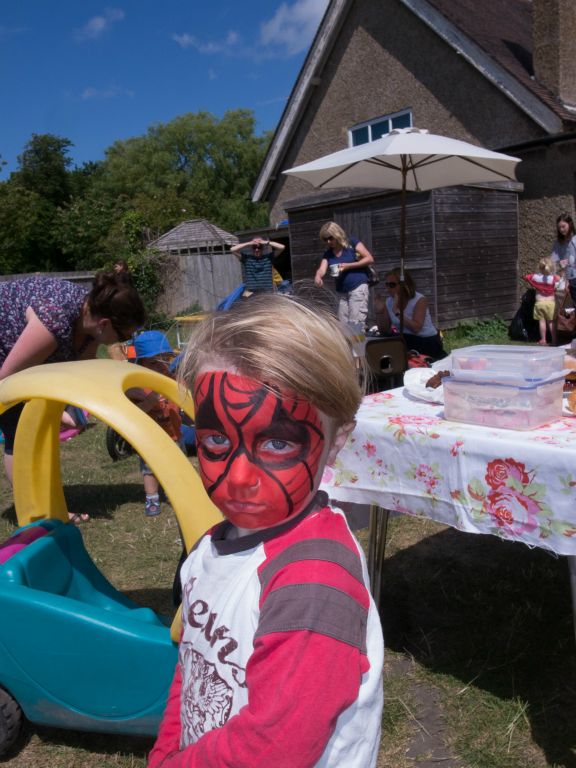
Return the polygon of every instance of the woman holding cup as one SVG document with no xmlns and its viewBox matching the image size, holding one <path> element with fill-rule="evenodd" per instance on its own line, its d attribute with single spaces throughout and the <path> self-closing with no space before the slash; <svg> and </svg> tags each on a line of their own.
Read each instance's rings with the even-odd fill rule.
<svg viewBox="0 0 576 768">
<path fill-rule="evenodd" d="M 320 288 L 323 284 L 323 279 L 328 271 L 335 280 L 335 288 L 339 299 L 338 306 L 338 316 L 341 322 L 349 324 L 365 324 L 368 312 L 369 285 L 366 267 L 374 262 L 374 258 L 362 242 L 353 237 L 348 237 L 345 231 L 335 222 L 328 222 L 322 226 L 319 234 L 327 247 L 315 275 L 314 283 Z"/>
</svg>

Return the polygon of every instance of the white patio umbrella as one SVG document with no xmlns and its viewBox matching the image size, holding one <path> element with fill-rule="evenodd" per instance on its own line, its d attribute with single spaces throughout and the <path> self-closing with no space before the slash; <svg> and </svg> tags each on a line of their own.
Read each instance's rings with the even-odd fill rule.
<svg viewBox="0 0 576 768">
<path fill-rule="evenodd" d="M 515 180 L 515 167 L 520 159 L 499 153 L 462 141 L 429 133 L 426 129 L 408 128 L 393 130 L 382 138 L 369 143 L 336 152 L 282 172 L 306 180 L 317 188 L 368 187 L 401 191 L 400 248 L 400 282 L 404 280 L 406 222 L 406 191 L 425 191 L 435 188 L 474 183 Z"/>
</svg>

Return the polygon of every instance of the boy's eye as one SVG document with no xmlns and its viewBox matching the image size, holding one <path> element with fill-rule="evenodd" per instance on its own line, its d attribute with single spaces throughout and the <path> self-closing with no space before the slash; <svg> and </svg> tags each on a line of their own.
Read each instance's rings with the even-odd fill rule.
<svg viewBox="0 0 576 768">
<path fill-rule="evenodd" d="M 208 458 L 221 458 L 225 456 L 229 453 L 231 445 L 230 439 L 225 435 L 217 433 L 210 433 L 206 434 L 198 433 L 198 440 L 200 445 L 203 449 Z"/>
<path fill-rule="evenodd" d="M 260 460 L 267 463 L 290 463 L 300 460 L 304 449 L 302 444 L 277 438 L 269 438 L 260 442 L 257 446 L 256 453 Z"/>
</svg>

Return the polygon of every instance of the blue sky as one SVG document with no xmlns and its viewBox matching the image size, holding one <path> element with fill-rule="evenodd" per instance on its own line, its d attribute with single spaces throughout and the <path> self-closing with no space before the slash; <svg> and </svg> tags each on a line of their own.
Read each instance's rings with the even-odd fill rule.
<svg viewBox="0 0 576 768">
<path fill-rule="evenodd" d="M 105 151 L 114 141 L 144 134 L 152 124 L 165 123 L 186 112 L 208 111 L 220 118 L 227 109 L 246 108 L 255 112 L 257 134 L 276 127 L 328 0 L 288 0 L 284 2 L 253 0 L 124 0 L 107 4 L 90 0 L 5 0 L 0 7 L 0 154 L 7 164 L 0 173 L 2 180 L 17 168 L 16 159 L 34 133 L 50 133 L 69 139 L 74 145 L 69 154 L 75 164 L 102 159 Z"/>
</svg>

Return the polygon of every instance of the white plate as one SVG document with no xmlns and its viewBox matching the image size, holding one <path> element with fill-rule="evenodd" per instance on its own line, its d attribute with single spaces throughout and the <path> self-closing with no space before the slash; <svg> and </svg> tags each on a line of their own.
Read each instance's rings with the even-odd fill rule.
<svg viewBox="0 0 576 768">
<path fill-rule="evenodd" d="M 407 393 L 412 397 L 416 399 L 431 403 L 440 404 L 444 404 L 443 389 L 442 385 L 435 389 L 426 387 L 426 382 L 436 374 L 431 368 L 413 368 L 407 370 L 404 375 L 404 386 Z"/>
</svg>

